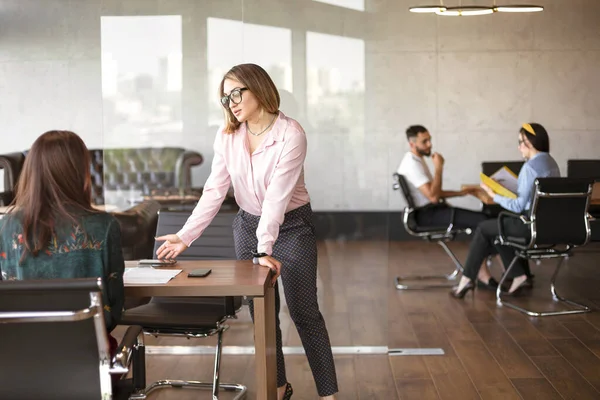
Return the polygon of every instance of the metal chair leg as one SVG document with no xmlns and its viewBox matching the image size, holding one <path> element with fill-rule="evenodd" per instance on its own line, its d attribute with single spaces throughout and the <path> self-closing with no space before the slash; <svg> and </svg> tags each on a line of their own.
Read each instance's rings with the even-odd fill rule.
<svg viewBox="0 0 600 400">
<path fill-rule="evenodd" d="M 181 380 L 173 380 L 167 379 L 154 382 L 142 390 L 137 391 L 129 397 L 129 400 L 145 400 L 149 394 L 155 390 L 163 388 L 180 388 L 212 390 L 212 400 L 218 400 L 219 389 L 228 392 L 239 392 L 233 400 L 240 400 L 246 397 L 247 388 L 243 385 L 234 383 L 220 383 L 220 369 L 222 350 L 222 335 L 224 330 L 222 329 L 217 332 L 217 343 L 215 356 L 214 373 L 212 382 L 208 382 Z"/>
<path fill-rule="evenodd" d="M 146 386 L 146 379 L 145 356 L 145 350 L 144 333 L 142 332 L 137 338 L 136 344 L 133 350 L 132 359 L 132 379 L 133 387 L 136 392 L 143 390 Z"/>
<path fill-rule="evenodd" d="M 213 384 L 213 400 L 218 399 L 219 385 L 220 373 L 220 365 L 222 349 L 222 335 L 223 331 L 219 331 L 217 337 L 217 343 L 216 347 L 214 367 Z"/>
<path fill-rule="evenodd" d="M 519 257 L 515 256 L 505 273 L 503 275 L 496 292 L 496 302 L 498 306 L 506 306 L 533 317 L 538 317 L 575 314 L 591 312 L 591 308 L 585 305 L 563 298 L 557 294 L 555 286 L 555 281 L 558 275 L 561 266 L 564 260 L 564 256 L 560 258 L 551 279 L 551 283 L 550 290 L 554 301 L 565 303 L 577 308 L 571 310 L 539 312 L 528 310 L 511 303 L 502 300 L 501 289 L 503 283 Z"/>
<path fill-rule="evenodd" d="M 437 242 L 445 251 L 452 260 L 455 266 L 455 268 L 453 272 L 449 274 L 425 275 L 403 276 L 399 276 L 395 278 L 395 285 L 397 290 L 419 290 L 433 288 L 447 288 L 455 285 L 455 281 L 459 274 L 463 272 L 463 268 L 460 262 L 444 241 L 440 240 Z M 421 281 L 424 280 L 440 280 L 443 282 L 428 284 L 407 285 L 402 283 L 402 281 Z"/>
</svg>

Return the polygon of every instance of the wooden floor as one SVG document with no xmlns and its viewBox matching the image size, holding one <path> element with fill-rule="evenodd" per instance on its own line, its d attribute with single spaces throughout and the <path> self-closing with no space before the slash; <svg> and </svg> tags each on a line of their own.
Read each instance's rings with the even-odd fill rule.
<svg viewBox="0 0 600 400">
<path fill-rule="evenodd" d="M 492 292 L 480 291 L 462 301 L 450 298 L 446 289 L 403 292 L 394 289 L 393 278 L 400 273 L 452 271 L 450 260 L 437 244 L 420 242 L 320 242 L 319 279 L 320 303 L 334 346 L 387 346 L 391 348 L 435 347 L 444 349 L 444 356 L 395 356 L 379 355 L 335 356 L 340 386 L 339 399 L 578 399 L 600 399 L 600 312 L 564 317 L 528 318 L 513 310 L 496 308 Z M 600 247 L 595 245 L 577 253 L 563 268 L 557 287 L 566 296 L 600 308 L 599 275 Z M 212 375 L 212 356 L 193 356 L 153 355 L 147 357 L 149 381 L 162 378 L 208 380 Z M 286 356 L 287 379 L 295 386 L 294 400 L 318 399 L 309 366 L 304 356 Z M 253 356 L 224 355 L 222 366 L 222 380 L 243 383 L 249 387 L 248 399 L 255 399 Z M 521 303 L 544 309 L 553 308 L 548 288 L 554 263 L 546 261 L 532 267 L 537 286 L 530 297 L 519 299 Z M 252 345 L 252 328 L 245 306 L 237 320 L 233 320 L 225 337 L 225 345 Z M 166 389 L 151 395 L 149 399 L 210 399 L 209 392 L 190 390 Z M 284 346 L 301 346 L 300 341 L 284 303 L 281 314 Z M 210 339 L 147 338 L 147 345 L 209 345 L 215 342 Z M 464 242 L 450 245 L 462 261 L 466 257 L 467 246 Z M 500 268 L 496 261 L 491 271 L 498 277 Z M 219 398 L 232 399 L 232 395 L 224 394 Z"/>
</svg>

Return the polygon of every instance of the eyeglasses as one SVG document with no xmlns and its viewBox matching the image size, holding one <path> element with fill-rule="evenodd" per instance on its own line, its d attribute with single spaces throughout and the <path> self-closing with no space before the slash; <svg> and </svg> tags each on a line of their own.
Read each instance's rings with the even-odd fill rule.
<svg viewBox="0 0 600 400">
<path fill-rule="evenodd" d="M 220 100 L 222 104 L 224 107 L 228 107 L 230 100 L 233 104 L 237 104 L 241 103 L 242 99 L 242 92 L 249 89 L 245 88 L 237 88 L 233 90 L 232 90 L 229 95 L 224 95 Z"/>
</svg>

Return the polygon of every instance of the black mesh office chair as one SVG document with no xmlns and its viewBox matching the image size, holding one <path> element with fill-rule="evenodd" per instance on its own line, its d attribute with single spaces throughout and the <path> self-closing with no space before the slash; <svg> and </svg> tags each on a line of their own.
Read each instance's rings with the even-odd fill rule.
<svg viewBox="0 0 600 400">
<path fill-rule="evenodd" d="M 587 244 L 590 238 L 590 229 L 588 209 L 592 188 L 592 184 L 589 179 L 559 178 L 540 178 L 535 181 L 535 192 L 529 216 L 522 216 L 507 212 L 500 213 L 498 222 L 500 231 L 499 244 L 510 246 L 515 249 L 515 256 L 502 277 L 496 293 L 497 305 L 509 307 L 531 316 L 545 316 L 583 313 L 591 311 L 589 307 L 561 297 L 556 293 L 555 282 L 564 258 L 571 257 L 573 248 Z M 570 310 L 541 312 L 531 311 L 508 302 L 502 299 L 501 287 L 518 258 L 531 259 L 537 260 L 541 259 L 558 258 L 557 266 L 552 276 L 550 290 L 554 301 L 564 302 L 576 308 Z M 502 222 L 506 218 L 519 218 L 530 227 L 531 238 L 528 243 L 524 238 L 509 237 L 504 234 Z"/>
<path fill-rule="evenodd" d="M 138 390 L 130 399 L 145 399 L 149 393 L 157 389 L 170 387 L 181 388 L 212 389 L 212 399 L 218 399 L 220 389 L 237 393 L 235 400 L 245 398 L 247 388 L 239 383 L 220 383 L 220 375 L 222 344 L 222 335 L 229 328 L 225 323 L 228 318 L 236 318 L 236 312 L 241 307 L 242 297 L 200 297 L 196 298 L 174 297 L 153 297 L 148 304 L 126 310 L 123 315 L 122 324 L 142 326 L 144 333 L 155 336 L 179 336 L 189 338 L 199 338 L 217 335 L 217 344 L 215 354 L 213 382 L 163 379 L 151 384 L 143 390 Z M 219 213 L 200 238 L 178 257 L 179 260 L 216 259 L 236 259 L 233 242 L 232 221 L 236 213 Z M 176 232 L 182 227 L 189 216 L 191 212 L 179 211 L 160 211 L 157 229 L 157 236 Z M 155 243 L 155 253 L 161 243 Z"/>
<path fill-rule="evenodd" d="M 576 160 L 567 160 L 567 173 L 568 177 L 577 178 L 588 178 L 598 180 L 600 179 L 600 159 L 592 160 L 574 159 Z"/>
<path fill-rule="evenodd" d="M 236 257 L 234 246 L 232 224 L 237 212 L 219 212 L 212 221 L 210 225 L 196 241 L 184 252 L 178 256 L 178 260 L 197 260 L 206 259 L 210 260 L 219 259 L 235 259 Z M 189 217 L 192 212 L 186 211 L 159 211 L 159 218 L 156 233 L 157 237 L 166 234 L 175 233 L 181 229 Z M 154 251 L 154 255 L 163 242 L 155 242 Z"/>
<path fill-rule="evenodd" d="M 393 174 L 394 182 L 393 186 L 394 190 L 401 190 L 407 204 L 403 213 L 403 223 L 406 230 L 410 235 L 421 238 L 428 241 L 434 241 L 442 247 L 452 260 L 455 266 L 454 271 L 448 274 L 430 275 L 400 276 L 395 278 L 395 282 L 396 288 L 400 290 L 413 289 L 442 288 L 453 286 L 456 278 L 463 271 L 463 267 L 446 243 L 453 240 L 458 233 L 471 234 L 471 229 L 455 229 L 453 226 L 453 215 L 446 226 L 434 227 L 419 227 L 416 222 L 415 215 L 416 208 L 407 182 L 404 176 L 397 173 Z M 427 280 L 443 280 L 448 281 L 427 284 L 407 285 L 404 281 L 424 281 Z"/>
<path fill-rule="evenodd" d="M 567 176 L 571 178 L 585 178 L 592 179 L 596 182 L 600 182 L 600 159 L 594 160 L 575 159 L 577 160 L 567 160 Z M 591 221 L 591 230 L 592 232 L 590 241 L 600 241 L 600 205 L 591 204 L 588 210 L 589 214 L 594 217 Z"/>
<path fill-rule="evenodd" d="M 145 386 L 144 377 L 135 368 L 143 363 L 143 354 L 139 337 L 141 327 L 129 327 L 115 356 L 111 359 L 103 313 L 101 286 L 101 280 L 95 277 L 91 279 L 7 281 L 0 282 L 0 398 L 4 400 L 29 399 L 62 400 L 101 399 L 127 399 L 135 386 L 141 387 Z M 116 389 L 113 393 L 110 374 L 127 374 L 131 366 L 134 379 L 121 379 Z"/>
</svg>

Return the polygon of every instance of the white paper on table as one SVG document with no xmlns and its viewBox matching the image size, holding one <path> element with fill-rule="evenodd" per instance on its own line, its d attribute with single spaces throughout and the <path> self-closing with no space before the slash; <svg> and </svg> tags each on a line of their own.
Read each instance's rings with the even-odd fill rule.
<svg viewBox="0 0 600 400">
<path fill-rule="evenodd" d="M 157 269 L 149 267 L 139 267 L 137 268 L 126 268 L 124 274 L 124 284 L 128 284 L 132 285 L 139 284 L 165 284 L 167 283 L 181 272 L 181 269 Z"/>
</svg>

